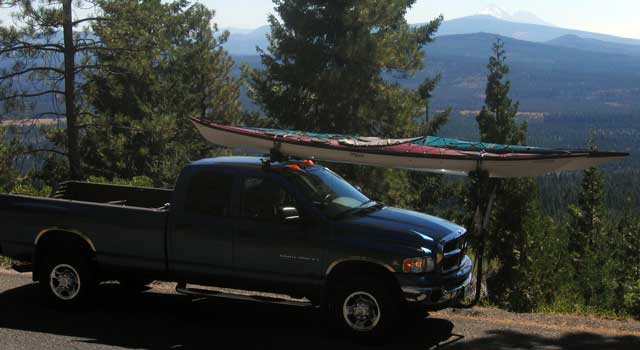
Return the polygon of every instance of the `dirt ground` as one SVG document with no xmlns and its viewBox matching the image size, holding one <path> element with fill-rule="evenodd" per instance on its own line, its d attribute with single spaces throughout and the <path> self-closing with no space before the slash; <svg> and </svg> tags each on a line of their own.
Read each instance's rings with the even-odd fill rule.
<svg viewBox="0 0 640 350">
<path fill-rule="evenodd" d="M 640 322 L 558 314 L 515 314 L 500 310 L 480 307 L 469 310 L 449 310 L 433 313 L 420 322 L 402 325 L 400 334 L 386 341 L 374 344 L 357 342 L 336 335 L 329 331 L 323 316 L 318 310 L 276 305 L 213 299 L 196 298 L 175 294 L 173 283 L 154 283 L 152 288 L 142 293 L 132 293 L 115 284 L 102 285 L 96 292 L 94 303 L 85 309 L 63 312 L 41 301 L 37 284 L 31 283 L 31 275 L 0 270 L 0 350 L 97 349 L 323 349 L 327 350 L 348 349 L 605 349 L 640 349 Z"/>
</svg>

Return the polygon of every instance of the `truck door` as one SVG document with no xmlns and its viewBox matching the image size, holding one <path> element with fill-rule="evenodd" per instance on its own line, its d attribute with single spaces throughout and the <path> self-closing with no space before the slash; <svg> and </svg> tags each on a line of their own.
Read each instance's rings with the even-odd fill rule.
<svg viewBox="0 0 640 350">
<path fill-rule="evenodd" d="M 213 169 L 195 172 L 188 185 L 184 199 L 184 203 L 181 208 L 176 208 L 177 211 L 169 249 L 169 264 L 173 272 L 185 277 L 190 275 L 203 276 L 216 275 L 232 269 L 233 220 L 231 216 L 231 201 L 233 188 L 235 181 L 232 174 Z"/>
<path fill-rule="evenodd" d="M 295 207 L 301 209 L 296 200 L 282 185 L 269 177 L 248 176 L 242 178 L 240 188 L 239 217 L 234 245 L 234 265 L 238 272 L 257 273 L 266 279 L 272 278 L 277 281 L 277 275 L 284 277 L 316 278 L 320 276 L 321 266 L 321 245 L 319 241 L 321 234 L 317 232 L 320 228 L 315 225 L 310 225 L 304 219 L 304 213 L 300 213 L 301 219 L 285 220 L 279 214 L 279 210 L 284 207 Z"/>
</svg>

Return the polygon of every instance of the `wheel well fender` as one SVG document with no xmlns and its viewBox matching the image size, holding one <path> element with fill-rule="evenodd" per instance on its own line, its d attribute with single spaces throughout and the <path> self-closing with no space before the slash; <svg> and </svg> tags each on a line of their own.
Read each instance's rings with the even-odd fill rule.
<svg viewBox="0 0 640 350">
<path fill-rule="evenodd" d="M 41 278 L 40 274 L 40 270 L 47 255 L 54 251 L 63 251 L 70 254 L 81 254 L 90 259 L 95 259 L 95 246 L 91 240 L 83 234 L 77 231 L 60 229 L 55 228 L 41 231 L 37 236 L 34 245 L 35 245 L 33 261 L 33 280 L 37 281 Z"/>
<path fill-rule="evenodd" d="M 391 291 L 399 296 L 401 291 L 398 281 L 390 267 L 380 263 L 370 261 L 356 260 L 344 260 L 330 267 L 325 278 L 325 295 L 329 295 L 342 282 L 351 281 L 355 278 L 373 278 L 380 282 L 384 283 L 389 286 Z"/>
</svg>

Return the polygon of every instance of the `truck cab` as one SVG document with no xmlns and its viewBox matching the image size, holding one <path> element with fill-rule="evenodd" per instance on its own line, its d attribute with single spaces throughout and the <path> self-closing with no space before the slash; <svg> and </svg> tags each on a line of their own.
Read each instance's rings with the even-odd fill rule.
<svg viewBox="0 0 640 350">
<path fill-rule="evenodd" d="M 333 171 L 312 161 L 271 162 L 265 159 L 250 157 L 222 157 L 198 161 L 185 168 L 176 187 L 170 222 L 169 261 L 170 274 L 207 284 L 222 284 L 242 289 L 269 291 L 304 297 L 319 305 L 325 303 L 345 320 L 343 302 L 330 306 L 342 286 L 359 281 L 357 286 L 378 285 L 382 289 L 388 289 L 390 299 L 398 301 L 397 309 L 425 311 L 453 306 L 462 298 L 471 280 L 472 262 L 466 255 L 467 246 L 465 229 L 448 221 L 425 214 L 390 207 L 369 198 Z M 373 293 L 360 294 L 360 306 L 380 303 Z M 360 327 L 363 333 L 371 332 L 370 325 Z M 349 328 L 356 329 L 355 323 L 346 322 Z"/>
</svg>

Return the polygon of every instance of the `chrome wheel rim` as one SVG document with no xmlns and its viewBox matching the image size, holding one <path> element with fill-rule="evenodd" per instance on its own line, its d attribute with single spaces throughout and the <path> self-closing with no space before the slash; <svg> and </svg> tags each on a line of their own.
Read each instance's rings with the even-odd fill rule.
<svg viewBox="0 0 640 350">
<path fill-rule="evenodd" d="M 349 295 L 345 300 L 343 306 L 343 315 L 346 322 L 351 328 L 359 332 L 367 332 L 373 330 L 379 322 L 381 317 L 381 313 L 379 305 L 376 299 L 370 294 L 362 291 L 358 291 Z"/>
<path fill-rule="evenodd" d="M 62 300 L 70 300 L 74 298 L 78 295 L 81 286 L 80 277 L 77 271 L 72 266 L 65 264 L 61 264 L 54 267 L 50 275 L 50 288 L 56 297 Z"/>
</svg>

